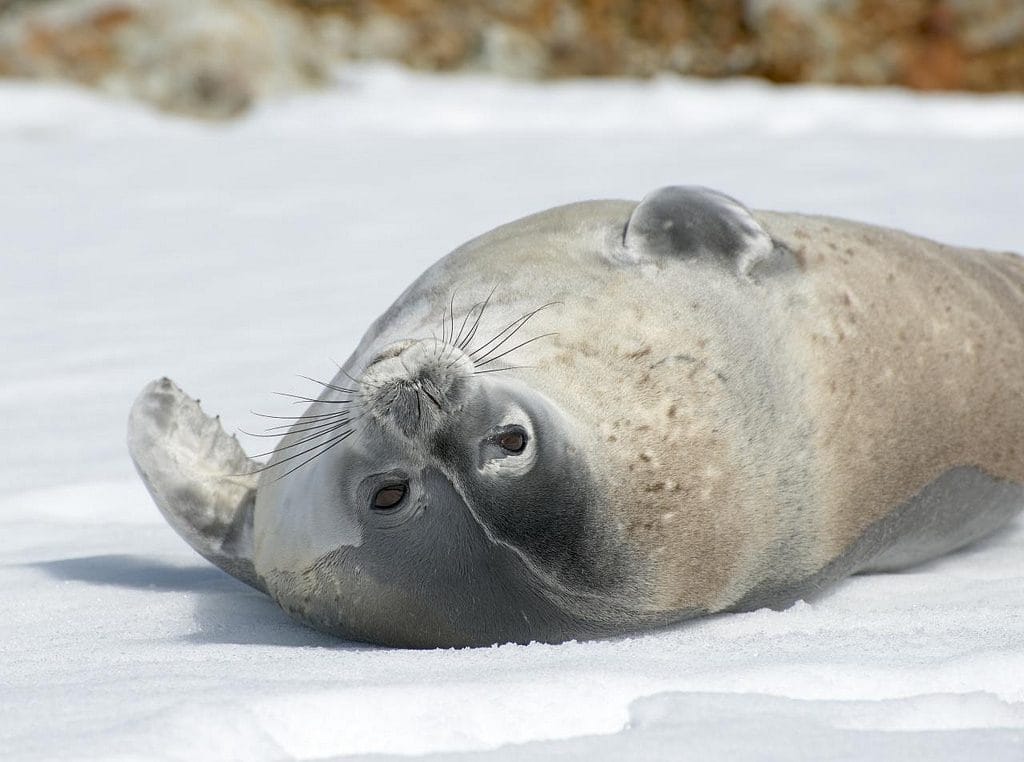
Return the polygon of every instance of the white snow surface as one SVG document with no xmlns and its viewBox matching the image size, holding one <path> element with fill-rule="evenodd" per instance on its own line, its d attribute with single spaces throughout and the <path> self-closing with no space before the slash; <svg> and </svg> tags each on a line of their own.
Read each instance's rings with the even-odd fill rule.
<svg viewBox="0 0 1024 762">
<path fill-rule="evenodd" d="M 0 83 L 0 734 L 4 759 L 275 759 L 427 754 L 432 759 L 1024 759 L 1024 522 L 959 553 L 903 573 L 855 577 L 819 598 L 784 610 L 720 616 L 631 637 L 594 642 L 429 651 L 392 650 L 338 641 L 294 623 L 266 598 L 202 561 L 164 523 L 130 466 L 124 443 L 125 418 L 134 395 L 149 379 L 169 374 L 233 429 L 263 430 L 252 410 L 285 415 L 292 408 L 270 391 L 311 392 L 294 374 L 330 375 L 374 317 L 427 265 L 466 239 L 525 213 L 585 198 L 636 198 L 666 183 L 701 184 L 721 189 L 753 207 L 826 213 L 895 226 L 952 243 L 1024 252 L 1024 98 L 922 95 L 679 80 L 519 84 L 473 76 L 439 77 L 371 66 L 347 69 L 327 91 L 267 105 L 240 123 L 221 127 L 180 121 L 69 88 Z M 241 437 L 251 453 L 265 440 Z"/>
</svg>

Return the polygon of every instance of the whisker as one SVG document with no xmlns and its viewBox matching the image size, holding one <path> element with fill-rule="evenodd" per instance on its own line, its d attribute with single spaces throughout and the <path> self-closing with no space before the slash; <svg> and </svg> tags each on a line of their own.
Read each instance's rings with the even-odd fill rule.
<svg viewBox="0 0 1024 762">
<path fill-rule="evenodd" d="M 454 338 L 452 342 L 454 346 L 459 347 L 462 337 L 470 316 L 472 312 L 481 304 L 478 302 L 473 305 L 470 308 L 465 314 L 458 333 Z"/>
<path fill-rule="evenodd" d="M 295 374 L 300 378 L 307 380 L 320 385 L 326 388 L 343 393 L 356 395 L 360 392 L 356 389 L 352 389 L 336 386 L 302 374 Z"/>
<path fill-rule="evenodd" d="M 458 345 L 459 349 L 466 351 L 466 347 L 470 345 L 477 332 L 481 319 L 497 288 L 497 283 L 492 288 L 487 297 L 481 305 L 477 316 L 471 329 L 462 343 Z"/>
<path fill-rule="evenodd" d="M 508 371 L 512 370 L 528 368 L 533 368 L 536 366 L 508 366 L 510 367 L 494 368 L 484 370 L 474 371 L 473 374 L 475 375 L 491 373 Z"/>
<path fill-rule="evenodd" d="M 473 350 L 468 353 L 469 357 L 472 358 L 479 353 L 483 352 L 485 349 L 505 335 L 511 328 L 514 332 L 527 323 L 530 316 L 524 315 L 514 320 L 499 331 L 496 335 L 479 347 Z"/>
<path fill-rule="evenodd" d="M 279 481 L 328 451 L 342 442 L 354 433 L 357 433 L 357 430 L 352 430 L 343 435 L 336 441 L 330 444 L 306 460 L 300 463 L 283 474 L 274 479 L 275 482 Z"/>
<path fill-rule="evenodd" d="M 506 331 L 512 329 L 517 330 L 523 324 L 544 309 L 558 302 L 550 302 L 524 314 L 512 321 L 502 329 L 490 340 L 471 352 L 471 356 L 479 354 L 484 349 L 504 335 Z"/>
<path fill-rule="evenodd" d="M 346 415 L 348 411 L 341 411 L 323 414 L 295 416 L 282 416 L 265 414 L 250 410 L 250 414 L 260 417 L 269 419 L 286 420 L 294 420 L 325 418 L 337 416 Z M 290 423 L 288 426 L 294 425 Z"/>
<path fill-rule="evenodd" d="M 286 432 L 292 430 L 295 425 L 315 425 L 320 426 L 333 424 L 341 422 L 350 412 L 345 410 L 344 413 L 337 418 L 315 421 L 309 421 L 298 423 L 294 423 L 277 426 L 269 427 L 264 431 L 269 432 L 278 432 L 277 436 L 282 432 Z M 297 428 L 296 431 L 302 431 Z"/>
<path fill-rule="evenodd" d="M 326 421 L 315 422 L 309 422 L 305 424 L 300 424 L 306 428 L 294 428 L 297 424 L 292 424 L 268 428 L 265 433 L 261 434 L 245 431 L 240 429 L 239 431 L 247 436 L 260 437 L 279 437 L 287 433 L 302 433 L 334 427 L 353 422 L 362 416 L 356 416 L 354 417 L 343 417 Z"/>
<path fill-rule="evenodd" d="M 365 410 L 357 415 L 353 415 L 352 409 L 345 409 L 319 416 L 312 416 L 307 420 L 266 428 L 267 432 L 273 431 L 290 430 L 295 426 L 301 426 L 317 428 L 333 425 L 346 421 L 355 421 L 360 419 L 366 414 Z M 308 429 L 296 429 L 297 432 Z"/>
<path fill-rule="evenodd" d="M 333 400 L 317 399 L 295 394 L 280 392 L 272 392 L 276 395 L 294 399 L 300 402 L 332 404 L 347 404 L 353 402 L 353 399 Z"/>
<path fill-rule="evenodd" d="M 449 334 L 449 343 L 454 343 L 454 303 L 457 289 L 453 289 L 450 302 L 450 308 L 449 315 L 451 323 Z"/>
<path fill-rule="evenodd" d="M 470 317 L 477 308 L 483 309 L 483 303 L 477 302 L 466 312 L 458 333 L 452 341 L 450 349 L 450 353 L 453 359 L 445 365 L 445 371 L 456 365 L 460 361 L 461 357 L 455 353 L 455 349 L 463 350 L 463 345 L 462 341 L 464 332 L 467 324 Z M 479 323 L 479 314 L 477 320 L 474 326 Z M 435 358 L 440 362 L 441 358 Z"/>
<path fill-rule="evenodd" d="M 332 359 L 332 362 L 338 367 L 339 371 L 352 381 L 359 387 L 365 386 L 369 386 L 373 388 L 380 388 L 379 385 L 369 382 L 364 379 L 357 379 L 350 375 L 337 361 Z"/>
<path fill-rule="evenodd" d="M 282 447 L 276 447 L 270 451 L 257 454 L 250 457 L 262 457 L 270 455 L 276 452 L 282 452 L 307 443 L 331 434 L 339 429 L 347 427 L 348 424 L 337 424 L 337 425 L 325 431 L 310 435 Z"/>
<path fill-rule="evenodd" d="M 285 433 L 301 433 L 330 427 L 348 423 L 352 423 L 363 417 L 363 413 L 352 417 L 342 417 L 325 421 L 315 422 L 311 422 L 311 425 L 307 428 L 276 427 L 272 430 L 278 431 L 285 430 Z M 268 433 L 272 429 L 267 429 Z"/>
<path fill-rule="evenodd" d="M 556 303 L 552 302 L 544 305 L 526 314 L 515 320 L 507 326 L 488 342 L 470 354 L 471 359 L 473 359 L 474 363 L 484 359 L 498 349 L 514 336 L 517 332 L 523 328 L 531 318 L 544 309 Z M 482 357 L 477 358 L 477 355 L 501 337 L 501 341 L 484 353 Z M 506 335 L 504 335 L 509 329 L 513 329 Z"/>
<path fill-rule="evenodd" d="M 551 332 L 536 336 L 521 343 L 513 347 L 498 355 L 478 364 L 477 367 L 481 367 L 497 360 L 526 345 L 543 338 L 551 336 L 557 335 L 557 332 Z"/>
<path fill-rule="evenodd" d="M 449 344 L 442 340 L 439 341 L 436 334 L 432 331 L 433 344 L 432 355 L 432 363 L 440 363 L 449 350 Z"/>
<path fill-rule="evenodd" d="M 446 345 L 448 342 L 446 326 L 447 328 L 447 308 L 445 307 L 442 311 L 442 315 L 440 320 L 441 328 L 441 335 L 442 345 Z"/>
<path fill-rule="evenodd" d="M 351 435 L 356 430 L 350 429 L 331 439 L 313 446 L 301 452 L 289 456 L 272 464 L 268 464 L 254 471 L 248 472 L 251 474 L 259 473 L 295 459 L 315 450 L 330 442 L 336 444 Z M 286 475 L 292 471 L 282 475 Z"/>
<path fill-rule="evenodd" d="M 461 358 L 460 356 L 454 356 L 452 360 L 444 366 L 444 370 L 448 370 L 458 364 Z M 454 355 L 454 351 L 453 354 Z"/>
</svg>

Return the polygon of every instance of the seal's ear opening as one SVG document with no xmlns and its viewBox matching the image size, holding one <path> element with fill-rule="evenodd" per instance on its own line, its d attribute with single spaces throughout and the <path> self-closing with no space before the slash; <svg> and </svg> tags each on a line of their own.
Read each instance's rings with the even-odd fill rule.
<svg viewBox="0 0 1024 762">
<path fill-rule="evenodd" d="M 623 244 L 628 251 L 642 259 L 673 258 L 687 260 L 703 260 L 716 263 L 738 275 L 747 276 L 756 265 L 782 254 L 770 236 L 744 205 L 729 196 L 710 189 L 696 186 L 669 186 L 649 193 L 634 209 L 623 231 Z"/>
<path fill-rule="evenodd" d="M 166 377 L 147 384 L 133 404 L 128 420 L 128 446 L 132 460 L 161 513 L 180 536 L 202 556 L 233 576 L 262 591 L 267 592 L 253 565 L 253 518 L 257 481 L 257 464 L 247 457 L 236 439 L 224 432 L 218 419 L 205 415 L 198 404 Z"/>
</svg>

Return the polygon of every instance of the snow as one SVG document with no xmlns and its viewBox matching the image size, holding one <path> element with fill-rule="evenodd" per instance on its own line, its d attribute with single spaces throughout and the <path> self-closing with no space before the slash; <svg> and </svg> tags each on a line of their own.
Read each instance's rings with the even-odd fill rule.
<svg viewBox="0 0 1024 762">
<path fill-rule="evenodd" d="M 240 123 L 222 127 L 186 122 L 57 86 L 0 83 L 0 426 L 0 748 L 9 759 L 281 759 L 373 754 L 430 754 L 432 759 L 798 758 L 1024 759 L 1024 521 L 969 549 L 902 574 L 856 577 L 828 594 L 785 611 L 721 616 L 631 637 L 595 642 L 414 653 L 340 642 L 293 623 L 272 602 L 202 561 L 163 522 L 132 470 L 124 446 L 125 415 L 136 392 L 150 379 L 167 373 L 224 419 L 227 430 L 265 428 L 249 410 L 283 414 L 292 409 L 269 391 L 310 391 L 295 374 L 330 375 L 331 358 L 344 359 L 370 321 L 428 264 L 461 242 L 500 223 L 555 204 L 595 197 L 637 198 L 657 186 L 679 182 L 717 187 L 756 207 L 836 214 L 891 225 L 953 243 L 1024 252 L 1024 96 L 943 96 L 691 81 L 514 83 L 474 76 L 438 77 L 368 66 L 346 70 L 329 90 L 264 106 Z M 241 437 L 252 453 L 261 441 Z"/>
</svg>

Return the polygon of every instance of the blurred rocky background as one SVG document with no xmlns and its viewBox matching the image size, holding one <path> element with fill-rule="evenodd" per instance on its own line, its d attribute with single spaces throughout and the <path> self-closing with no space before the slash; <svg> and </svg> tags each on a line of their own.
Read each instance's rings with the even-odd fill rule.
<svg viewBox="0 0 1024 762">
<path fill-rule="evenodd" d="M 148 102 L 167 111 L 208 118 L 226 118 L 242 113 L 262 97 L 316 86 L 328 80 L 333 67 L 349 59 L 393 60 L 419 69 L 485 71 L 518 78 L 589 76 L 646 77 L 665 72 L 704 77 L 754 76 L 781 83 L 810 82 L 947 90 L 1024 91 L 1024 0 L 499 0 L 62 0 L 0 0 L 0 76 L 68 80 Z"/>
</svg>

